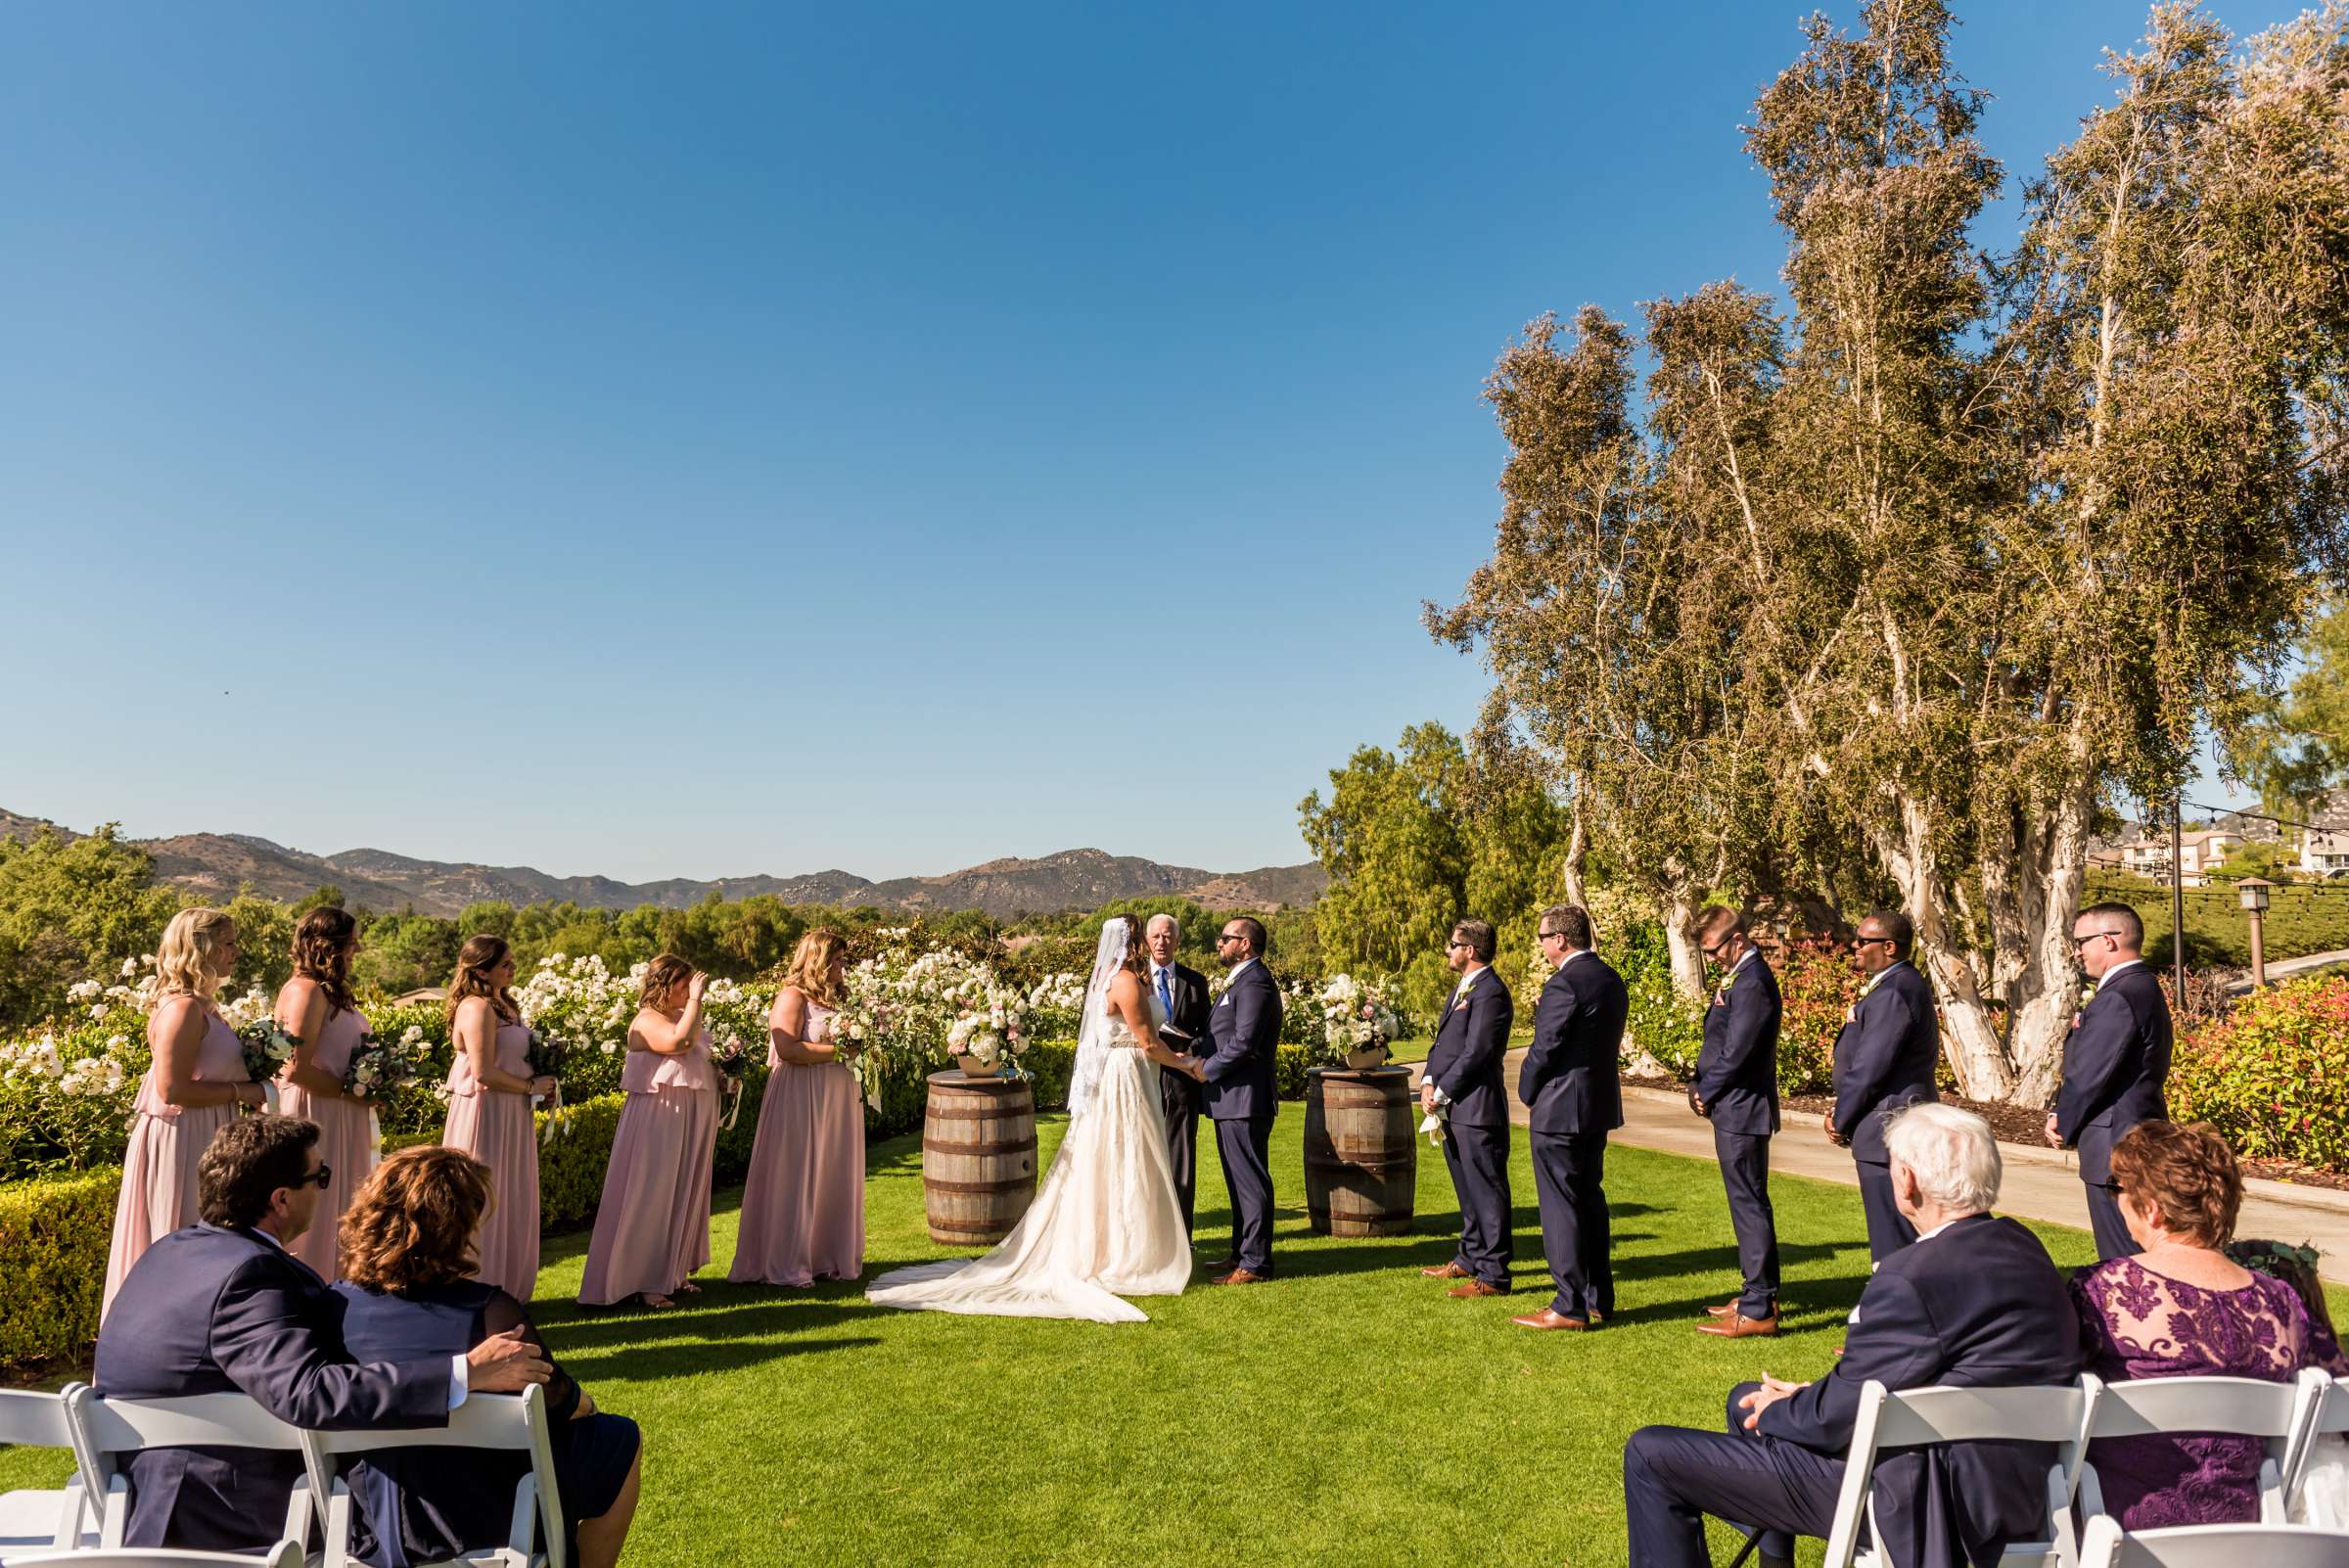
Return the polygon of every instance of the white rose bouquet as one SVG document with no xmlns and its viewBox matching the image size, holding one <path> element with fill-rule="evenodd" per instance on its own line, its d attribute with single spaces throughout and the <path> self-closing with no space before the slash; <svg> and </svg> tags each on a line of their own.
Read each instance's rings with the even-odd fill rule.
<svg viewBox="0 0 2349 1568">
<path fill-rule="evenodd" d="M 1402 1022 L 1382 987 L 1341 973 L 1329 978 L 1316 996 L 1323 1023 L 1323 1038 L 1329 1056 L 1342 1062 L 1349 1052 L 1390 1047 L 1403 1032 Z"/>
<path fill-rule="evenodd" d="M 947 1050 L 960 1066 L 976 1065 L 982 1072 L 991 1072 L 1000 1067 L 1018 1076 L 1018 1059 L 1026 1054 L 1032 1042 L 1029 1003 L 1019 992 L 989 984 L 970 996 L 948 1031 Z"/>
</svg>

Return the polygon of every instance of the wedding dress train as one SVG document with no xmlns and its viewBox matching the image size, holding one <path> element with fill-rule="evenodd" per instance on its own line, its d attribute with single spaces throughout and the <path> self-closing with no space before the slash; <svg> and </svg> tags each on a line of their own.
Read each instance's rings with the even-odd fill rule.
<svg viewBox="0 0 2349 1568">
<path fill-rule="evenodd" d="M 1119 1322 L 1147 1321 L 1147 1315 L 1122 1296 L 1179 1295 L 1188 1283 L 1192 1261 L 1168 1156 L 1157 1066 L 1145 1056 L 1122 1022 L 1111 1021 L 1105 1031 L 1098 1084 L 1073 1120 L 1033 1205 L 1004 1241 L 977 1260 L 952 1260 L 897 1269 L 878 1278 L 865 1294 L 875 1304 L 905 1310 Z M 1149 998 L 1154 1024 L 1164 1021 L 1155 997 Z"/>
</svg>

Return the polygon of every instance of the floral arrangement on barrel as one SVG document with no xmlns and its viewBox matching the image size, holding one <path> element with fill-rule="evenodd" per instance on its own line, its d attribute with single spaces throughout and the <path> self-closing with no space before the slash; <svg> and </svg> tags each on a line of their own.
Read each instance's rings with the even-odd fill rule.
<svg viewBox="0 0 2349 1568">
<path fill-rule="evenodd" d="M 1032 1044 L 1029 1004 L 1022 992 L 991 985 L 968 999 L 947 1032 L 947 1051 L 967 1078 L 1025 1077 L 1018 1063 Z"/>
<path fill-rule="evenodd" d="M 1402 1036 L 1405 1027 L 1384 987 L 1341 973 L 1328 979 L 1315 996 L 1323 1026 L 1323 1040 L 1331 1059 L 1353 1070 L 1368 1070 L 1384 1065 L 1393 1041 Z"/>
</svg>

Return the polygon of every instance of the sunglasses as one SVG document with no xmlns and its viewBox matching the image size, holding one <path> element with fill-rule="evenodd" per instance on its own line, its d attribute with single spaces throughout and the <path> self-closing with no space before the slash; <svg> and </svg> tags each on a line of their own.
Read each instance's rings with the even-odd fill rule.
<svg viewBox="0 0 2349 1568">
<path fill-rule="evenodd" d="M 307 1174 L 294 1181 L 288 1183 L 288 1190 L 298 1190 L 305 1186 L 314 1184 L 323 1191 L 332 1178 L 332 1166 L 322 1162 L 315 1171 Z"/>
</svg>

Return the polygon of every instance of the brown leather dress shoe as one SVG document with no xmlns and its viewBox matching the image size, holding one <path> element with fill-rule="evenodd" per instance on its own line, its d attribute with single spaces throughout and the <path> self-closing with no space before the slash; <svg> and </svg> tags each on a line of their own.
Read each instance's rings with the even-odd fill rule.
<svg viewBox="0 0 2349 1568">
<path fill-rule="evenodd" d="M 1739 1298 L 1733 1298 L 1727 1302 L 1717 1306 L 1709 1306 L 1704 1309 L 1706 1314 L 1715 1318 L 1723 1318 L 1732 1315 L 1737 1312 Z"/>
<path fill-rule="evenodd" d="M 1531 1329 L 1556 1331 L 1584 1331 L 1591 1326 L 1590 1320 L 1559 1314 L 1551 1309 L 1545 1308 L 1534 1314 L 1515 1316 L 1511 1320 L 1514 1324 Z"/>
<path fill-rule="evenodd" d="M 1419 1270 L 1422 1276 L 1434 1279 L 1463 1279 L 1471 1277 L 1470 1271 L 1463 1268 L 1454 1260 L 1438 1267 L 1424 1268 Z"/>
<path fill-rule="evenodd" d="M 1740 1314 L 1734 1314 L 1718 1321 L 1698 1324 L 1698 1332 L 1723 1337 L 1762 1337 L 1774 1336 L 1777 1331 L 1779 1319 L 1777 1311 L 1773 1308 L 1770 1315 L 1762 1318 L 1752 1318 Z"/>
<path fill-rule="evenodd" d="M 1257 1273 L 1243 1268 L 1235 1268 L 1230 1272 L 1214 1278 L 1211 1283 L 1218 1285 L 1242 1285 L 1267 1282 L 1270 1276 Z"/>
<path fill-rule="evenodd" d="M 1510 1286 L 1493 1284 L 1471 1278 L 1464 1283 L 1454 1287 L 1447 1293 L 1451 1297 L 1460 1299 L 1509 1295 Z"/>
</svg>

